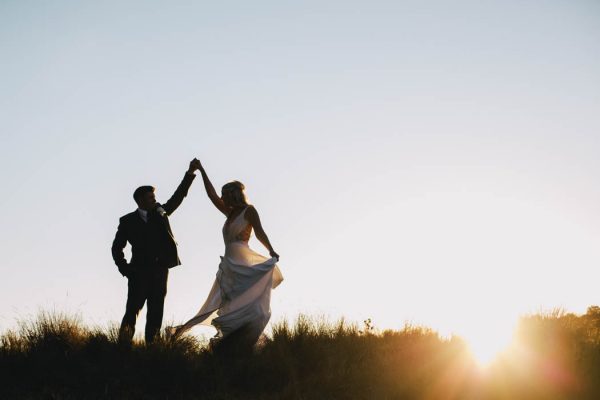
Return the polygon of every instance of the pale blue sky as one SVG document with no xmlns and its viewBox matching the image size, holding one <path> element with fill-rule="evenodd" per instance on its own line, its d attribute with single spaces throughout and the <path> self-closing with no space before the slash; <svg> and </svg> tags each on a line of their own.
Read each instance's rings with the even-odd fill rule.
<svg viewBox="0 0 600 400">
<path fill-rule="evenodd" d="M 262 2 L 137 2 L 1 1 L 0 7 L 0 176 L 4 189 L 0 198 L 0 247 L 1 255 L 0 328 L 6 328 L 43 307 L 81 313 L 88 322 L 104 324 L 121 320 L 127 284 L 115 269 L 109 250 L 119 217 L 135 208 L 130 193 L 140 184 L 155 184 L 159 201 L 168 199 L 193 156 L 202 159 L 216 187 L 234 178 L 244 182 L 278 253 L 286 281 L 273 295 L 274 319 L 304 311 L 359 320 L 371 317 L 379 327 L 398 327 L 408 320 L 472 337 L 482 325 L 493 331 L 512 323 L 520 313 L 561 306 L 578 313 L 600 302 L 600 72 L 600 3 L 593 1 L 398 1 Z M 180 322 L 195 313 L 211 285 L 223 247 L 220 214 L 208 203 L 199 178 L 172 220 L 184 265 L 171 271 L 165 318 Z"/>
</svg>

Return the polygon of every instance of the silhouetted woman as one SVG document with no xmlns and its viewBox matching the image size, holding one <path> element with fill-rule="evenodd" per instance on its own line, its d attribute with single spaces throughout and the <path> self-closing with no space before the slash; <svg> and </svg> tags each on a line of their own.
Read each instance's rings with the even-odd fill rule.
<svg viewBox="0 0 600 400">
<path fill-rule="evenodd" d="M 282 275 L 276 263 L 279 259 L 262 227 L 257 210 L 247 202 L 244 185 L 236 180 L 223 185 L 219 198 L 199 160 L 198 167 L 201 172 L 208 197 L 219 211 L 227 217 L 222 230 L 225 244 L 225 253 L 221 260 L 215 281 L 206 301 L 195 316 L 183 325 L 176 328 L 174 333 L 177 337 L 197 324 L 212 325 L 218 330 L 217 334 L 210 343 L 220 348 L 227 342 L 228 347 L 249 348 L 258 340 L 270 318 L 270 299 L 271 289 L 279 285 L 283 279 Z M 271 258 L 266 257 L 250 249 L 248 243 L 253 229 L 257 238 L 268 250 Z"/>
</svg>

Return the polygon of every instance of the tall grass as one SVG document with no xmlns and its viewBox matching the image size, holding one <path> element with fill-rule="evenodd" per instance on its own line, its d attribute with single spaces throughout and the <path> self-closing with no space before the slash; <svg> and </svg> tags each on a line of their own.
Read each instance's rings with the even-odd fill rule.
<svg viewBox="0 0 600 400">
<path fill-rule="evenodd" d="M 269 336 L 262 340 L 253 353 L 234 354 L 212 353 L 205 344 L 188 335 L 173 341 L 163 338 L 149 348 L 137 340 L 132 347 L 124 347 L 119 343 L 116 327 L 105 329 L 87 328 L 76 318 L 56 313 L 41 313 L 35 321 L 21 323 L 18 329 L 0 335 L 0 398 L 13 399 L 357 399 L 600 399 L 600 307 L 593 306 L 582 316 L 561 312 L 531 315 L 521 319 L 515 341 L 509 350 L 487 370 L 481 370 L 471 358 L 467 344 L 458 338 L 442 338 L 430 329 L 412 326 L 396 331 L 378 331 L 368 319 L 362 327 L 345 321 L 330 322 L 325 319 L 301 316 L 293 323 L 283 321 L 274 325 Z"/>
</svg>

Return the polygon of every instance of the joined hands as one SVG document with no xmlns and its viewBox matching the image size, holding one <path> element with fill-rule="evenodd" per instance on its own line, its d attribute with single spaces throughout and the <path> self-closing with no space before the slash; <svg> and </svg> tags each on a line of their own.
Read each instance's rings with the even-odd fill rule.
<svg viewBox="0 0 600 400">
<path fill-rule="evenodd" d="M 195 158 L 189 163 L 189 167 L 187 173 L 192 174 L 194 173 L 194 171 L 202 169 L 202 165 L 200 161 L 196 158 Z"/>
</svg>

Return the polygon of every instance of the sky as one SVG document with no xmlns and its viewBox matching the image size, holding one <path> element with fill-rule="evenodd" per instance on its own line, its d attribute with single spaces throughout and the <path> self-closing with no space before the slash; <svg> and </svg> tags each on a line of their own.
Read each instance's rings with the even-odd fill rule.
<svg viewBox="0 0 600 400">
<path fill-rule="evenodd" d="M 158 1 L 0 1 L 0 182 L 1 254 L 0 329 L 7 329 L 44 309 L 80 315 L 85 322 L 101 326 L 119 323 L 125 309 L 126 285 L 109 254 L 119 217 L 135 209 L 132 190 L 147 183 L 157 187 L 157 199 L 164 202 L 176 188 L 192 158 L 199 157 L 216 187 L 235 179 L 242 181 L 278 254 L 285 282 L 272 293 L 273 322 L 302 313 L 359 321 L 370 317 L 377 328 L 401 328 L 405 323 L 424 324 L 445 334 L 461 334 L 474 342 L 505 339 L 520 315 L 559 307 L 579 314 L 600 301 L 600 72 L 600 4 L 596 1 L 288 1 L 244 2 Z M 183 265 L 170 271 L 164 323 L 186 321 L 200 307 L 212 284 L 224 247 L 221 234 L 223 218 L 208 200 L 198 178 L 185 201 L 171 218 Z M 265 254 L 266 250 L 254 239 L 250 246 Z M 138 322 L 138 333 L 143 327 L 145 310 Z M 198 328 L 196 332 L 212 334 L 211 328 Z"/>
</svg>

